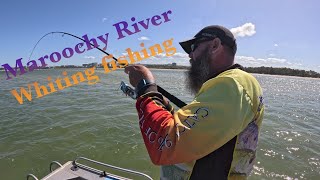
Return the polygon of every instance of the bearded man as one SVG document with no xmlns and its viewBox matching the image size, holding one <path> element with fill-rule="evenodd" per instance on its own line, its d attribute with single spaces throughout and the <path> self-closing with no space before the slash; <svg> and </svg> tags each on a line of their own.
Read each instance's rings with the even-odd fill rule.
<svg viewBox="0 0 320 180">
<path fill-rule="evenodd" d="M 141 65 L 133 65 L 125 68 L 125 72 L 129 75 L 130 83 L 136 88 L 138 95 L 136 106 L 139 118 L 139 124 L 146 148 L 153 163 L 161 166 L 161 179 L 246 179 L 252 170 L 256 157 L 256 151 L 259 133 L 263 117 L 264 109 L 262 94 L 262 90 L 257 80 L 251 75 L 242 70 L 242 66 L 234 63 L 234 59 L 237 48 L 236 40 L 231 32 L 225 27 L 214 25 L 204 28 L 191 39 L 180 43 L 185 52 L 189 54 L 191 66 L 187 74 L 187 87 L 196 95 L 193 101 L 175 112 L 169 103 L 157 89 L 155 79 L 149 69 Z"/>
</svg>

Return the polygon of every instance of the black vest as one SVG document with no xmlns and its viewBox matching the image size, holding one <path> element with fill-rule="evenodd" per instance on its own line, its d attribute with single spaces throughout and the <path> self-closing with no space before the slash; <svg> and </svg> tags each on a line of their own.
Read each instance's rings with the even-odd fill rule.
<svg viewBox="0 0 320 180">
<path fill-rule="evenodd" d="M 190 180 L 214 180 L 212 179 L 222 180 L 227 179 L 233 158 L 233 154 L 236 142 L 237 136 L 235 136 L 235 137 L 218 149 L 196 161 L 195 165 L 194 165 Z M 225 70 L 236 69 L 241 69 L 242 71 L 243 67 L 242 66 L 238 64 L 234 64 Z M 215 77 L 219 75 L 222 72 L 220 72 L 211 77 L 210 79 Z"/>
</svg>

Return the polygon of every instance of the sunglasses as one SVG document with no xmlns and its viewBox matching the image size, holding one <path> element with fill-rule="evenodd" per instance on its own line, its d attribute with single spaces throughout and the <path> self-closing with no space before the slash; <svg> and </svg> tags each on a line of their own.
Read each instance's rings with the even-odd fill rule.
<svg viewBox="0 0 320 180">
<path fill-rule="evenodd" d="M 197 38 L 193 44 L 191 44 L 191 52 L 194 52 L 199 45 L 200 44 L 204 42 L 212 40 L 216 38 L 217 37 L 213 37 L 209 38 L 200 38 L 198 41 Z"/>
</svg>

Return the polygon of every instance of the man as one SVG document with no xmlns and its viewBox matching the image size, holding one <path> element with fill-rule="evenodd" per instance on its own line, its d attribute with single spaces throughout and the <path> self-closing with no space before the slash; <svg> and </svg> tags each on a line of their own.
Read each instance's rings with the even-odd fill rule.
<svg viewBox="0 0 320 180">
<path fill-rule="evenodd" d="M 152 162 L 157 165 L 161 165 L 161 179 L 246 179 L 252 170 L 255 158 L 259 132 L 263 117 L 264 108 L 261 87 L 253 76 L 243 71 L 241 66 L 233 63 L 237 47 L 234 36 L 227 28 L 215 25 L 206 27 L 196 34 L 194 38 L 180 43 L 185 52 L 189 54 L 191 66 L 188 72 L 188 87 L 196 95 L 192 102 L 175 112 L 166 99 L 158 92 L 153 75 L 145 66 L 135 65 L 125 68 L 125 72 L 129 75 L 130 83 L 137 89 L 139 98 L 136 103 L 141 131 L 145 144 Z"/>
</svg>

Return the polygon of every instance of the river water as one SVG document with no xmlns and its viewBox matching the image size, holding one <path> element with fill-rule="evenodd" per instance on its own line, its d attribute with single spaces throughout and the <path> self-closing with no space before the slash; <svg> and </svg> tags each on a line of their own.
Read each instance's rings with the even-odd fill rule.
<svg viewBox="0 0 320 180">
<path fill-rule="evenodd" d="M 10 180 L 24 179 L 28 173 L 32 173 L 39 177 L 45 176 L 49 172 L 48 166 L 51 161 L 56 160 L 62 163 L 74 159 L 79 156 L 83 156 L 125 168 L 141 171 L 149 175 L 155 179 L 159 179 L 159 168 L 151 163 L 140 134 L 135 106 L 135 101 L 122 94 L 118 89 L 121 80 L 129 81 L 121 69 L 106 75 L 99 69 L 94 73 L 100 77 L 100 82 L 90 85 L 86 82 L 56 92 L 40 98 L 33 97 L 32 103 L 28 101 L 20 105 L 10 92 L 13 88 L 27 87 L 27 84 L 36 81 L 40 84 L 47 84 L 47 76 L 54 78 L 61 75 L 62 70 L 51 70 L 35 71 L 10 80 L 4 80 L 5 74 L 1 71 L 0 92 L 0 179 Z M 262 86 L 264 91 L 266 110 L 259 143 L 257 161 L 249 179 L 320 179 L 320 173 L 320 79 L 265 75 L 254 74 Z M 184 70 L 152 70 L 159 85 L 186 102 L 192 101 L 192 96 L 184 86 Z M 85 69 L 67 69 L 69 75 Z"/>
</svg>

